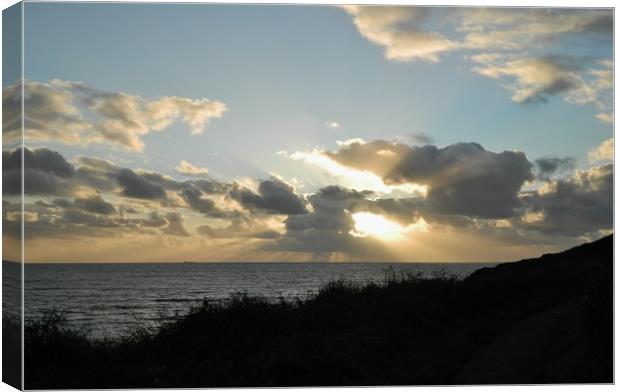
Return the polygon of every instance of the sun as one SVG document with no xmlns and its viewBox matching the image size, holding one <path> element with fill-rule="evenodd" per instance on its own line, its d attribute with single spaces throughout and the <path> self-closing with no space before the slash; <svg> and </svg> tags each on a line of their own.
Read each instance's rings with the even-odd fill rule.
<svg viewBox="0 0 620 392">
<path fill-rule="evenodd" d="M 351 215 L 355 224 L 354 229 L 350 234 L 360 237 L 371 236 L 386 240 L 390 240 L 397 239 L 403 232 L 405 228 L 397 223 L 386 219 L 384 216 L 367 212 L 358 212 Z"/>
</svg>

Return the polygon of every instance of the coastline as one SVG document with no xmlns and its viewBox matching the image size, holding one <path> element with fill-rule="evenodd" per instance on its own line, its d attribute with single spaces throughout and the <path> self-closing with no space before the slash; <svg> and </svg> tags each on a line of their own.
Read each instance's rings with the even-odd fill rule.
<svg viewBox="0 0 620 392">
<path fill-rule="evenodd" d="M 546 354 L 555 353 L 542 364 L 536 379 L 524 379 L 516 382 L 611 382 L 611 300 L 614 239 L 610 236 L 560 253 L 479 270 L 464 280 L 448 276 L 429 278 L 403 276 L 379 284 L 355 285 L 342 281 L 327 283 L 317 295 L 305 300 L 272 302 L 241 294 L 233 297 L 227 306 L 206 302 L 188 314 L 162 324 L 156 333 L 136 327 L 117 341 L 92 341 L 86 333 L 63 326 L 62 315 L 52 314 L 45 320 L 26 326 L 26 370 L 32 375 L 27 382 L 26 388 L 70 388 L 191 387 L 398 385 L 442 385 L 463 383 L 459 375 L 478 353 L 521 322 L 569 301 L 584 301 L 578 320 L 569 330 L 555 331 Z M 557 354 L 562 341 L 571 341 L 570 361 L 559 361 L 566 353 Z M 495 379 L 494 383 L 515 383 L 513 379 Z M 484 379 L 469 379 L 468 383 L 485 383 Z"/>
</svg>

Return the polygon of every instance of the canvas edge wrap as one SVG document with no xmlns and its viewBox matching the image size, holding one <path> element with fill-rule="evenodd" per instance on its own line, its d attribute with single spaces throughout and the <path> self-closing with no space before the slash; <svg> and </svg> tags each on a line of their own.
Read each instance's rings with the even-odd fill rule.
<svg viewBox="0 0 620 392">
<path fill-rule="evenodd" d="M 23 3 L 19 2 L 3 10 L 3 40 L 2 44 L 3 58 L 3 117 L 3 189 L 2 193 L 3 211 L 3 258 L 2 275 L 3 295 L 2 314 L 3 318 L 2 381 L 16 389 L 23 389 L 23 249 L 24 217 L 23 176 L 24 172 L 23 147 Z M 16 90 L 19 102 L 4 92 L 9 86 Z M 6 162 L 11 152 L 15 153 L 16 162 L 12 163 Z M 9 203 L 17 207 L 12 209 L 10 217 L 6 207 Z M 18 134 L 19 138 L 12 138 L 7 135 L 11 129 L 13 135 Z"/>
</svg>

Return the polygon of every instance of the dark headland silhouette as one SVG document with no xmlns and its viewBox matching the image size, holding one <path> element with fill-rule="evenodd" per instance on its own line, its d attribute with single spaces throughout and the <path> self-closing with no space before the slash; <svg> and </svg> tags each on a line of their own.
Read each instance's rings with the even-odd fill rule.
<svg viewBox="0 0 620 392">
<path fill-rule="evenodd" d="M 155 333 L 137 327 L 117 340 L 91 340 L 85 332 L 66 326 L 61 313 L 53 312 L 38 321 L 27 323 L 25 330 L 25 387 L 29 389 L 85 388 L 298 386 L 390 385 L 544 383 L 613 383 L 613 236 L 608 237 L 563 252 L 478 270 L 464 280 L 449 276 L 426 278 L 414 275 L 388 276 L 385 282 L 355 285 L 342 281 L 329 283 L 310 299 L 271 301 L 264 298 L 235 294 L 227 304 L 205 302 L 188 314 L 163 324 Z M 12 324 L 5 319 L 4 328 L 9 330 Z"/>
</svg>

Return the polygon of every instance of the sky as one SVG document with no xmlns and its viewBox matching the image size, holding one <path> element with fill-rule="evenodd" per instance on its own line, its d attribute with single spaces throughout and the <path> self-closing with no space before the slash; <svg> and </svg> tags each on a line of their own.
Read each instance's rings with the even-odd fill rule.
<svg viewBox="0 0 620 392">
<path fill-rule="evenodd" d="M 613 13 L 608 9 L 410 7 L 276 5 L 24 3 L 25 168 L 25 260 L 45 262 L 279 261 L 507 261 L 562 249 L 610 233 L 613 228 Z M 19 126 L 6 120 L 19 117 L 19 67 L 3 74 L 3 227 L 19 225 Z"/>
</svg>

